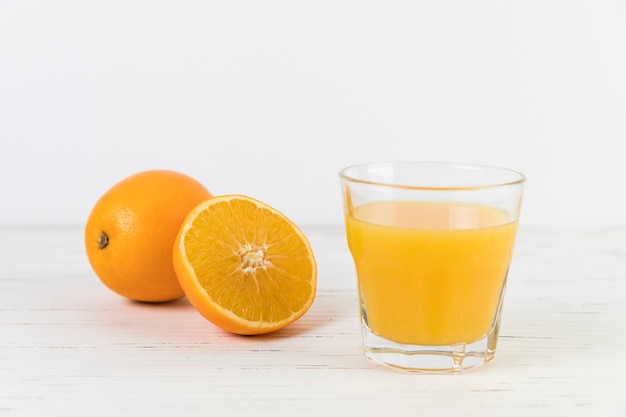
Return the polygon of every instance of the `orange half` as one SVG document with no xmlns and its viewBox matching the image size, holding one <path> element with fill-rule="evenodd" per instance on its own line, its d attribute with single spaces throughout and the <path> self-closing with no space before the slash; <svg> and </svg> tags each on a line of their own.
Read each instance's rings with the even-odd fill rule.
<svg viewBox="0 0 626 417">
<path fill-rule="evenodd" d="M 229 332 L 246 335 L 266 333 L 280 329 L 299 319 L 311 306 L 315 298 L 317 277 L 317 266 L 310 243 L 300 229 L 282 213 L 264 203 L 244 195 L 225 195 L 212 198 L 200 204 L 188 214 L 178 234 L 173 251 L 174 266 L 180 284 L 189 301 L 205 318 Z"/>
</svg>

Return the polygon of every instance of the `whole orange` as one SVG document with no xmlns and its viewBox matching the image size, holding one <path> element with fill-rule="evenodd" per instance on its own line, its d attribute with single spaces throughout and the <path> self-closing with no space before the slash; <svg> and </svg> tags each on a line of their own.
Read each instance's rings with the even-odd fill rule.
<svg viewBox="0 0 626 417">
<path fill-rule="evenodd" d="M 84 234 L 86 253 L 92 268 L 101 281 L 115 293 L 133 300 L 148 302 L 162 302 L 177 299 L 184 295 L 175 274 L 172 258 L 173 245 L 180 227 L 187 214 L 199 203 L 212 197 L 211 193 L 200 183 L 187 175 L 167 170 L 154 170 L 137 173 L 116 184 L 97 201 L 88 218 Z"/>
</svg>

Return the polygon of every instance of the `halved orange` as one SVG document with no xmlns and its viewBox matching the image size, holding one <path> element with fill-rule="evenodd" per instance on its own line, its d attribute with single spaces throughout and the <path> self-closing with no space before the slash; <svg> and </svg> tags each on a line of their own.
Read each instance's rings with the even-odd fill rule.
<svg viewBox="0 0 626 417">
<path fill-rule="evenodd" d="M 176 239 L 173 252 L 174 267 L 183 291 L 193 306 L 207 319 L 223 329 L 233 333 L 247 335 L 266 333 L 283 328 L 300 318 L 312 305 L 316 294 L 317 268 L 315 258 L 309 242 L 300 229 L 282 213 L 262 202 L 244 195 L 225 195 L 208 199 L 191 211 L 184 221 Z"/>
</svg>

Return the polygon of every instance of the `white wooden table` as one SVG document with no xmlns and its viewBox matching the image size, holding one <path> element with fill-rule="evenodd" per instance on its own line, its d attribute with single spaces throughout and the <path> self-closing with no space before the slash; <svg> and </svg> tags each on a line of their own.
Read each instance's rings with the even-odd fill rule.
<svg viewBox="0 0 626 417">
<path fill-rule="evenodd" d="M 242 337 L 226 334 L 201 317 L 185 300 L 154 306 L 126 301 L 107 290 L 92 273 L 84 255 L 81 228 L 0 228 L 0 416 L 75 415 L 226 416 L 231 415 L 304 416 L 475 416 L 626 416 L 626 230 L 579 232 L 520 231 L 506 297 L 500 342 L 494 362 L 463 375 L 422 375 L 402 373 L 367 362 L 362 355 L 353 267 L 341 229 L 304 229 L 315 250 L 319 268 L 319 291 L 313 307 L 302 319 L 282 331 L 259 337 Z"/>
</svg>

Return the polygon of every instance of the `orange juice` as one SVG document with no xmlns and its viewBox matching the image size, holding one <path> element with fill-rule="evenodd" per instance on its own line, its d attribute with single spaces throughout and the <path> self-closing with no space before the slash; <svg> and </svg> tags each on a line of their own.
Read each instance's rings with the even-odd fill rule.
<svg viewBox="0 0 626 417">
<path fill-rule="evenodd" d="M 506 211 L 489 206 L 436 202 L 385 201 L 365 204 L 353 208 L 346 218 L 347 240 L 356 265 L 361 303 L 366 312 L 363 317 L 371 331 L 385 338 L 399 343 L 426 345 L 450 345 L 462 342 L 470 343 L 487 334 L 492 327 L 512 256 L 517 224 Z"/>
</svg>

